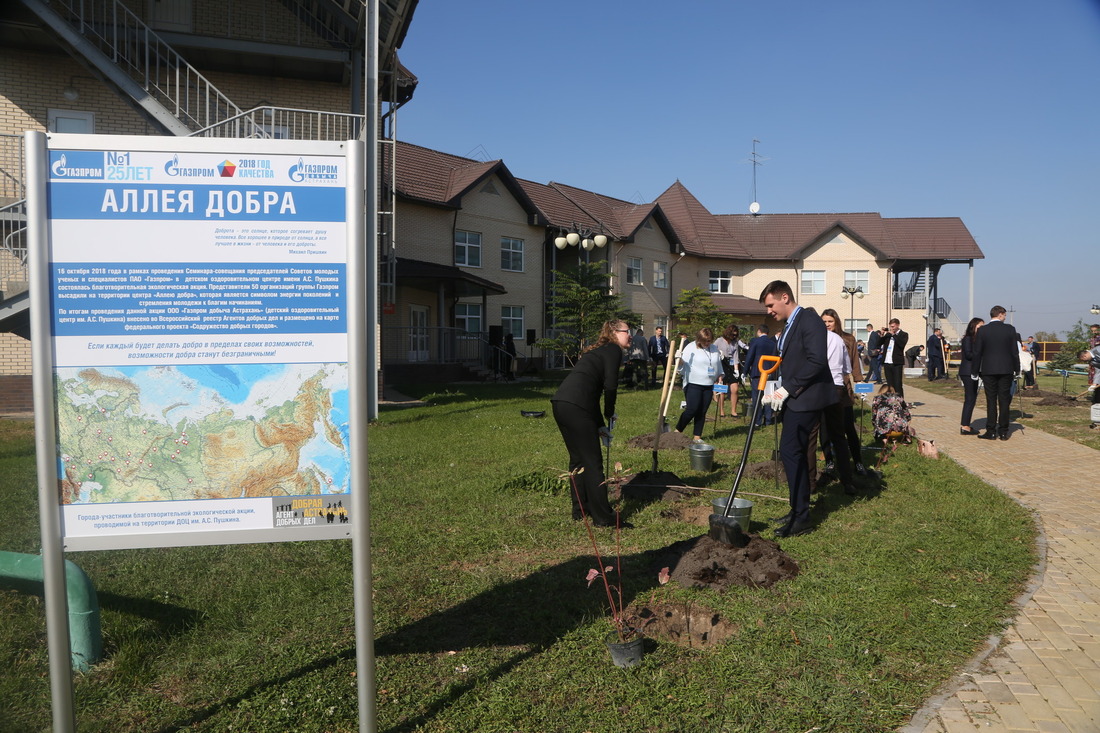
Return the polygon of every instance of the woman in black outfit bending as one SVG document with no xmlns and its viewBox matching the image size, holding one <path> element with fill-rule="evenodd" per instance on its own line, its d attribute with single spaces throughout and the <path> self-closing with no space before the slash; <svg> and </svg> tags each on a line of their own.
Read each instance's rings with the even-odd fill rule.
<svg viewBox="0 0 1100 733">
<path fill-rule="evenodd" d="M 596 526 L 616 526 L 616 514 L 609 504 L 601 456 L 601 437 L 610 434 L 603 418 L 610 422 L 614 417 L 618 380 L 624 352 L 630 342 L 630 329 L 625 322 L 615 320 L 604 323 L 596 343 L 584 351 L 572 370 L 551 399 L 554 417 L 568 450 L 570 471 L 584 470 L 574 474 L 575 492 L 571 485 L 572 516 L 575 521 L 588 514 Z M 603 412 L 601 417 L 599 398 L 603 394 Z M 622 528 L 631 527 L 626 523 L 619 523 Z"/>
<path fill-rule="evenodd" d="M 958 374 L 964 389 L 964 399 L 961 417 L 960 431 L 961 435 L 976 435 L 980 432 L 972 428 L 970 422 L 977 398 L 978 386 L 977 375 L 973 371 L 972 358 L 974 353 L 977 330 L 984 324 L 984 320 L 978 317 L 973 317 L 970 321 L 961 342 L 961 361 Z"/>
</svg>

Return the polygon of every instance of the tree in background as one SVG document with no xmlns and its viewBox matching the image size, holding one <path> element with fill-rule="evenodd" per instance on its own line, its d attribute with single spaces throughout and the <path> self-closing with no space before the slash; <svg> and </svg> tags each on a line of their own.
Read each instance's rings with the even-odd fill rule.
<svg viewBox="0 0 1100 733">
<path fill-rule="evenodd" d="M 536 343 L 539 348 L 561 352 L 570 365 L 574 364 L 587 346 L 595 342 L 604 323 L 609 320 L 618 319 L 636 326 L 639 322 L 639 316 L 623 306 L 621 296 L 610 292 L 610 275 L 604 272 L 602 263 L 581 263 L 574 269 L 563 271 L 555 271 L 548 304 L 548 312 L 551 316 L 555 334 Z"/>
<path fill-rule="evenodd" d="M 1066 332 L 1066 340 L 1057 354 L 1046 362 L 1047 370 L 1064 370 L 1080 366 L 1077 356 L 1080 351 L 1087 348 L 1088 338 L 1088 326 L 1081 319 L 1074 326 Z"/>
<path fill-rule="evenodd" d="M 691 337 L 701 328 L 708 327 L 714 331 L 716 337 L 720 335 L 722 331 L 731 321 L 730 317 L 721 313 L 714 303 L 710 292 L 699 287 L 681 291 L 674 313 L 678 330 Z"/>
</svg>

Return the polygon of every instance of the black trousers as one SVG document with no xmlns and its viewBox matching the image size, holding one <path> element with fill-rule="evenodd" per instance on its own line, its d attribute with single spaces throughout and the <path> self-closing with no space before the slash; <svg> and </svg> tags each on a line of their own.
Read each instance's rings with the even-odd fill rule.
<svg viewBox="0 0 1100 733">
<path fill-rule="evenodd" d="M 960 424 L 962 426 L 970 426 L 974 408 L 976 404 L 978 388 L 978 380 L 968 375 L 960 377 L 964 391 L 964 398 Z"/>
<path fill-rule="evenodd" d="M 942 358 L 930 358 L 927 363 L 927 372 L 928 380 L 931 381 L 945 376 L 944 362 L 943 362 Z"/>
<path fill-rule="evenodd" d="M 676 430 L 682 432 L 689 422 L 693 422 L 694 436 L 701 437 L 704 428 L 707 415 L 713 396 L 713 386 L 706 386 L 689 383 L 684 388 L 686 406 L 677 422 Z"/>
<path fill-rule="evenodd" d="M 595 525 L 615 525 L 615 515 L 609 503 L 601 453 L 601 444 L 598 431 L 603 421 L 591 412 L 577 405 L 568 402 L 552 401 L 553 414 L 569 454 L 569 471 L 574 472 L 583 469 L 580 473 L 574 473 L 570 488 L 573 513 L 573 519 L 579 519 L 583 515 L 590 516 Z"/>
<path fill-rule="evenodd" d="M 1001 434 L 1007 434 L 1009 430 L 1011 396 L 1011 388 L 1014 381 L 1013 374 L 982 374 L 987 406 L 987 431 L 991 430 Z"/>
<path fill-rule="evenodd" d="M 811 435 L 818 426 L 821 414 L 819 411 L 797 412 L 788 409 L 782 411 L 782 433 L 780 441 L 780 454 L 787 477 L 792 518 L 793 523 L 807 523 L 809 518 L 810 488 L 809 470 L 810 472 L 809 451 L 814 448 L 811 442 Z"/>
<path fill-rule="evenodd" d="M 903 375 L 903 371 L 904 367 L 901 365 L 883 364 L 882 371 L 885 380 L 888 385 L 894 388 L 895 392 L 904 398 Z"/>
<path fill-rule="evenodd" d="M 851 487 L 853 478 L 851 452 L 846 440 L 844 408 L 839 402 L 827 407 L 822 411 L 823 430 L 821 432 L 823 443 L 831 445 L 833 458 L 843 486 Z M 847 390 L 845 387 L 836 387 L 839 396 L 841 391 Z"/>
</svg>

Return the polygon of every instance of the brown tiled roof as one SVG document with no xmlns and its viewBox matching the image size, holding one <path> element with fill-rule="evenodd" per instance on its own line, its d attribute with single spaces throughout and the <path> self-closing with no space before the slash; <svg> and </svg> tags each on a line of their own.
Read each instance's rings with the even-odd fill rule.
<svg viewBox="0 0 1100 733">
<path fill-rule="evenodd" d="M 959 217 L 942 217 L 940 218 L 893 218 L 882 220 L 895 246 L 896 256 L 899 260 L 915 259 L 959 260 L 982 259 L 984 255 L 966 226 Z"/>
<path fill-rule="evenodd" d="M 820 214 L 719 215 L 715 217 L 751 254 L 752 259 L 770 259 L 793 260 L 801 257 L 805 249 L 835 231 L 843 231 L 880 258 L 895 260 L 960 260 L 979 259 L 985 256 L 959 218 L 925 218 L 887 219 L 876 213 Z"/>
<path fill-rule="evenodd" d="M 657 203 L 668 219 L 681 245 L 687 253 L 699 256 L 741 259 L 750 259 L 749 253 L 689 191 L 678 181 L 657 198 Z"/>
<path fill-rule="evenodd" d="M 651 204 L 637 204 L 561 183 L 542 184 L 514 177 L 502 161 L 479 161 L 399 142 L 396 192 L 403 197 L 445 207 L 460 207 L 462 197 L 490 175 L 496 175 L 531 215 L 532 223 L 565 229 L 580 228 L 602 232 L 619 241 L 631 241 L 642 223 L 653 216 L 673 247 L 680 246 L 689 254 L 707 258 L 790 261 L 800 259 L 808 247 L 841 230 L 880 259 L 893 260 L 900 266 L 929 260 L 964 261 L 985 257 L 963 222 L 958 217 L 885 219 L 879 213 L 841 213 L 714 215 L 678 180 Z M 383 171 L 390 169 L 383 159 Z"/>
<path fill-rule="evenodd" d="M 462 196 L 491 175 L 497 175 L 528 213 L 537 214 L 537 209 L 507 167 L 499 160 L 485 162 L 448 154 L 398 141 L 397 146 L 397 165 L 395 190 L 401 197 L 449 207 L 459 207 Z M 384 179 L 389 182 L 390 169 L 388 147 L 383 152 L 382 167 Z"/>
</svg>

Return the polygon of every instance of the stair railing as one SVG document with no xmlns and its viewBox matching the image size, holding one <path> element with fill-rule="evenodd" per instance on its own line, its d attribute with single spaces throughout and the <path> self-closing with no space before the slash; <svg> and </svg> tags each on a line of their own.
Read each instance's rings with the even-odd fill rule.
<svg viewBox="0 0 1100 733">
<path fill-rule="evenodd" d="M 242 113 L 239 108 L 138 17 L 118 0 L 51 0 L 50 7 L 61 17 L 181 121 L 191 129 L 202 129 Z M 250 130 L 246 137 L 266 137 L 261 130 Z"/>
</svg>

